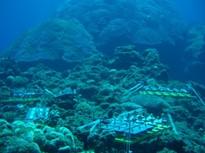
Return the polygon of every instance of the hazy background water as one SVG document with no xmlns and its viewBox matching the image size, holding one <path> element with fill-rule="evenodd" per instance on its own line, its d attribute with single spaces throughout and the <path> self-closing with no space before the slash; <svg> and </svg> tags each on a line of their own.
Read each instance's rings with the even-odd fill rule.
<svg viewBox="0 0 205 153">
<path fill-rule="evenodd" d="M 177 5 L 176 6 L 177 10 L 178 10 L 185 20 L 186 21 L 190 23 L 195 23 L 204 24 L 205 22 L 205 1 L 203 0 L 175 0 Z"/>
<path fill-rule="evenodd" d="M 7 47 L 23 32 L 34 26 L 38 25 L 39 24 L 43 21 L 54 15 L 57 10 L 60 6 L 65 0 L 1 0 L 0 3 L 0 22 L 1 20 L 0 29 L 0 51 L 1 51 Z"/>
</svg>

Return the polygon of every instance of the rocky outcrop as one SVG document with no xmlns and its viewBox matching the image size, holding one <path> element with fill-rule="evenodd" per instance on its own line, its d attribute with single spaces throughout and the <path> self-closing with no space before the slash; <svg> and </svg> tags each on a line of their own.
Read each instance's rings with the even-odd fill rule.
<svg viewBox="0 0 205 153">
<path fill-rule="evenodd" d="M 95 46 L 92 40 L 92 36 L 88 33 L 82 24 L 76 20 L 72 19 L 68 20 L 57 19 L 53 19 L 48 21 L 37 27 L 29 31 L 20 37 L 10 48 L 6 53 L 8 57 L 17 61 L 23 61 L 30 62 L 40 60 L 57 60 L 62 59 L 66 61 L 79 61 L 95 52 L 96 52 Z"/>
</svg>

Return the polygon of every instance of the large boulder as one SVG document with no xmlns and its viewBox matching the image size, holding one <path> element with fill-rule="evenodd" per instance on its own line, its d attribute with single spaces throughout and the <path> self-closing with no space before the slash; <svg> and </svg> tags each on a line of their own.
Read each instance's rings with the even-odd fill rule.
<svg viewBox="0 0 205 153">
<path fill-rule="evenodd" d="M 13 59 L 17 61 L 25 61 L 48 60 L 56 60 L 63 59 L 67 61 L 83 60 L 81 59 L 90 55 L 94 52 L 96 52 L 95 46 L 92 40 L 92 36 L 85 30 L 84 26 L 77 21 L 73 19 L 67 20 L 57 19 L 53 19 L 42 24 L 36 28 L 29 31 L 19 38 L 11 47 L 7 52 L 8 56 Z"/>
</svg>

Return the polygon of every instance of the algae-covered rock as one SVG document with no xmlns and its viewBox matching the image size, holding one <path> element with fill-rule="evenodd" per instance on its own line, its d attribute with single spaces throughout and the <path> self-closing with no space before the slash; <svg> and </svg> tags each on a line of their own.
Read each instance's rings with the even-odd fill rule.
<svg viewBox="0 0 205 153">
<path fill-rule="evenodd" d="M 0 89 L 0 95 L 1 99 L 3 97 L 9 97 L 11 94 L 11 90 L 6 86 L 1 86 Z"/>
<path fill-rule="evenodd" d="M 140 54 L 136 49 L 134 45 L 130 45 L 126 46 L 120 46 L 115 49 L 115 59 L 110 63 L 114 68 L 118 68 L 119 70 L 119 68 L 128 69 L 131 65 L 135 65 L 139 66 L 142 65 L 143 61 L 143 56 L 141 55 Z"/>
<path fill-rule="evenodd" d="M 67 61 L 81 60 L 82 58 L 86 57 L 96 50 L 92 40 L 92 36 L 86 31 L 83 25 L 76 20 L 72 19 L 68 20 L 54 19 L 41 24 L 40 26 L 29 31 L 19 38 L 11 47 L 7 52 L 8 56 L 17 61 L 34 61 L 43 59 L 46 60 L 54 60 L 63 59 Z"/>
<path fill-rule="evenodd" d="M 3 153 L 29 153 L 27 152 L 32 153 L 41 153 L 41 151 L 39 147 L 36 143 L 30 142 L 27 141 L 21 138 L 16 137 L 12 137 L 8 139 L 7 145 L 8 146 L 4 147 L 3 151 L 2 149 Z"/>
<path fill-rule="evenodd" d="M 138 95 L 136 96 L 132 96 L 134 97 L 130 98 L 132 103 L 133 102 L 134 102 L 139 105 L 144 107 L 145 108 L 150 112 L 156 114 L 163 112 L 167 109 L 170 108 L 170 104 L 166 101 L 163 99 L 159 97 L 153 96 L 146 96 Z"/>
<path fill-rule="evenodd" d="M 6 80 L 7 84 L 14 86 L 12 87 L 17 87 L 24 86 L 29 82 L 28 78 L 21 76 L 11 76 L 11 75 L 7 77 Z"/>
<path fill-rule="evenodd" d="M 16 121 L 12 123 L 9 123 L 5 120 L 0 120 L 1 125 L 0 126 L 0 132 L 1 130 L 0 139 L 0 152 L 5 153 L 29 153 L 27 152 L 34 153 L 49 152 L 51 153 L 71 151 L 72 150 L 76 147 L 76 142 L 78 142 L 76 138 L 70 130 L 65 127 L 57 127 L 53 128 L 45 125 L 37 124 L 30 122 Z"/>
</svg>

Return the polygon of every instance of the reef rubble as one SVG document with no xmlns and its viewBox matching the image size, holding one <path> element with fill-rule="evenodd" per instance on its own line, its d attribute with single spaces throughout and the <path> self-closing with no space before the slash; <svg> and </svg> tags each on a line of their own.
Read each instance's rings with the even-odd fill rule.
<svg viewBox="0 0 205 153">
<path fill-rule="evenodd" d="M 163 133 L 148 139 L 144 139 L 134 145 L 130 144 L 130 149 L 135 153 L 150 153 L 154 148 L 154 152 L 176 152 L 187 153 L 191 152 L 198 153 L 204 151 L 205 129 L 204 119 L 205 113 L 205 106 L 200 101 L 192 89 L 192 86 L 201 97 L 205 96 L 205 87 L 196 83 L 189 86 L 185 83 L 169 79 L 168 70 L 167 66 L 161 63 L 158 51 L 150 48 L 140 51 L 134 45 L 120 46 L 115 49 L 115 54 L 109 57 L 99 54 L 94 54 L 77 63 L 71 68 L 66 67 L 61 71 L 55 69 L 50 65 L 38 62 L 27 68 L 23 67 L 20 62 L 16 62 L 11 59 L 1 59 L 0 64 L 0 98 L 0 116 L 1 120 L 0 129 L 0 152 L 7 153 L 16 152 L 22 153 L 31 152 L 36 153 L 47 152 L 51 153 L 80 152 L 91 149 L 97 153 L 104 152 L 112 153 L 117 152 L 124 151 L 124 144 L 114 142 L 115 134 L 111 131 L 102 131 L 95 133 L 85 134 L 79 133 L 78 128 L 97 120 L 103 121 L 117 116 L 123 113 L 135 110 L 141 108 L 145 109 L 147 114 L 163 117 L 167 114 L 172 118 L 172 124 L 169 124 L 170 129 Z M 173 124 L 176 129 L 173 131 Z"/>
</svg>

